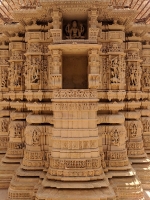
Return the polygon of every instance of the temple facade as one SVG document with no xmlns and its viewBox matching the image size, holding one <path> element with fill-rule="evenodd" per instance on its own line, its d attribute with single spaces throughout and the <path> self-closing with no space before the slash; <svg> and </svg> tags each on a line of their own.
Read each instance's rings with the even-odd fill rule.
<svg viewBox="0 0 150 200">
<path fill-rule="evenodd" d="M 8 200 L 144 200 L 143 189 L 150 189 L 150 92 L 150 26 L 143 23 L 135 23 L 136 11 L 126 6 L 122 9 L 117 9 L 109 4 L 110 0 L 72 0 L 42 0 L 36 6 L 26 5 L 12 12 L 14 22 L 0 24 L 0 159 L 0 188 L 8 188 Z"/>
</svg>

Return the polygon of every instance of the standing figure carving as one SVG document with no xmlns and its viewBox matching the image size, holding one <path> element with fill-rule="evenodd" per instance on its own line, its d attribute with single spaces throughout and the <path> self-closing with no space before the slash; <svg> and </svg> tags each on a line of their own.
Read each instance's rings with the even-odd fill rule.
<svg viewBox="0 0 150 200">
<path fill-rule="evenodd" d="M 36 130 L 34 130 L 32 134 L 32 142 L 34 146 L 37 145 L 41 144 L 40 143 L 40 133 Z"/>
<path fill-rule="evenodd" d="M 111 83 L 120 83 L 119 70 L 119 61 L 117 57 L 115 57 L 115 58 L 111 60 Z"/>
<path fill-rule="evenodd" d="M 129 128 L 131 137 L 136 137 L 137 135 L 137 126 L 135 124 L 131 123 Z"/>
<path fill-rule="evenodd" d="M 39 59 L 33 58 L 31 65 L 30 74 L 30 81 L 31 83 L 35 83 L 39 84 L 40 80 L 40 71 L 39 66 L 40 62 Z"/>
</svg>

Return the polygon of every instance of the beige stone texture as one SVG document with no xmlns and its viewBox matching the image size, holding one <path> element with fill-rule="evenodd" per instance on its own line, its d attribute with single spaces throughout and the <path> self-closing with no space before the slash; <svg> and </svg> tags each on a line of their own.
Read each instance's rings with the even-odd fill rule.
<svg viewBox="0 0 150 200">
<path fill-rule="evenodd" d="M 131 9 L 124 9 L 117 12 L 115 8 L 109 6 L 109 1 L 83 1 L 79 0 L 75 1 L 52 1 L 40 0 L 41 5 L 31 9 L 24 8 L 13 11 L 14 23 L 0 24 L 0 53 L 0 190 L 0 199 L 15 200 L 145 200 L 150 199 L 150 68 L 150 39 L 148 26 L 133 23 L 136 13 Z"/>
</svg>

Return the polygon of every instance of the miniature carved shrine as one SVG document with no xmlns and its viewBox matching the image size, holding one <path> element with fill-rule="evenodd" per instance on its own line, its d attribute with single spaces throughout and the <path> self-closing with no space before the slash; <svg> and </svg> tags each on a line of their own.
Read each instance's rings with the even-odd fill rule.
<svg viewBox="0 0 150 200">
<path fill-rule="evenodd" d="M 29 1 L 25 0 L 13 7 L 10 18 L 8 13 L 1 14 L 0 33 L 0 159 L 0 188 L 8 188 L 8 200 L 144 200 L 143 189 L 150 189 L 150 68 L 150 30 L 149 19 L 143 17 L 146 12 L 144 9 L 148 8 L 148 3 L 144 5 L 142 14 L 137 8 L 142 1 L 135 0 L 131 1 L 122 0 L 116 5 L 117 1 L 103 0 L 51 0 Z M 0 8 L 6 7 L 6 1 L 1 1 Z M 12 1 L 10 5 L 14 6 Z"/>
</svg>

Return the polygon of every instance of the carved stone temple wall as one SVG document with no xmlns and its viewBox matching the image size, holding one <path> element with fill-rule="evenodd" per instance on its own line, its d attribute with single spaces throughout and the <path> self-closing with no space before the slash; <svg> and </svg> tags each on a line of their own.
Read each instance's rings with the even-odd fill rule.
<svg viewBox="0 0 150 200">
<path fill-rule="evenodd" d="M 8 200 L 144 200 L 143 189 L 150 189 L 150 77 L 150 26 L 132 23 L 137 13 L 129 9 L 117 10 L 110 7 L 108 1 L 68 1 L 49 1 L 43 0 L 40 7 L 34 9 L 26 9 L 16 10 L 12 13 L 16 23 L 0 25 L 0 81 L 0 188 L 8 188 Z"/>
</svg>

